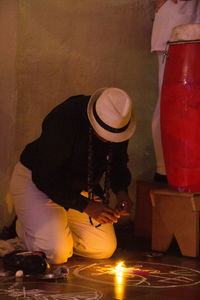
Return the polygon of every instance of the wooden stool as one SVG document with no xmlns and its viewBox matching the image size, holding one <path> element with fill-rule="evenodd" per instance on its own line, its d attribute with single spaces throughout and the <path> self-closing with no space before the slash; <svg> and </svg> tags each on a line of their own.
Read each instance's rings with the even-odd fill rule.
<svg viewBox="0 0 200 300">
<path fill-rule="evenodd" d="M 183 256 L 187 256 L 196 257 L 199 255 L 199 222 L 200 200 L 200 193 L 181 193 L 174 191 L 168 190 L 151 190 L 150 194 L 152 206 L 152 250 L 160 251 L 163 252 L 167 251 L 174 236 L 177 241 L 180 249 Z"/>
</svg>

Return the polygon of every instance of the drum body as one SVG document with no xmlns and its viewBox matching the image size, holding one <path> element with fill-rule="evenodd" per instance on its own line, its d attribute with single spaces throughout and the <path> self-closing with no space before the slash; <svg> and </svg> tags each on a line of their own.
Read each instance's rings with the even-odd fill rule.
<svg viewBox="0 0 200 300">
<path fill-rule="evenodd" d="M 200 40 L 189 41 L 171 42 L 169 44 L 168 55 L 166 63 L 161 96 L 161 132 L 164 157 L 168 181 L 170 186 L 174 187 L 176 190 L 184 192 L 200 192 Z"/>
</svg>

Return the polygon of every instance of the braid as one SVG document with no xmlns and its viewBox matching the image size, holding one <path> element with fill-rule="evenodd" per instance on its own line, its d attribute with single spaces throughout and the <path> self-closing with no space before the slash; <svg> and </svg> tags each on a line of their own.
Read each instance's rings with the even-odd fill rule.
<svg viewBox="0 0 200 300">
<path fill-rule="evenodd" d="M 93 133 L 92 128 L 93 127 L 89 126 L 89 134 L 88 153 L 88 197 L 90 201 L 94 200 L 94 193 L 93 188 L 94 190 L 93 173 Z M 112 149 L 111 144 L 110 142 L 108 153 L 106 159 L 106 168 L 105 172 L 104 189 L 104 193 L 103 202 L 104 204 L 108 204 L 110 199 L 110 191 L 109 193 L 110 187 L 110 175 L 111 171 L 112 155 Z M 93 225 L 91 217 L 89 217 L 90 223 Z M 98 227 L 102 224 L 100 224 L 95 227 Z"/>
<path fill-rule="evenodd" d="M 93 200 L 94 197 L 93 192 L 93 148 L 92 150 L 93 142 L 93 138 L 92 129 L 90 125 L 89 130 L 89 135 L 88 152 L 88 194 L 89 200 Z"/>
</svg>

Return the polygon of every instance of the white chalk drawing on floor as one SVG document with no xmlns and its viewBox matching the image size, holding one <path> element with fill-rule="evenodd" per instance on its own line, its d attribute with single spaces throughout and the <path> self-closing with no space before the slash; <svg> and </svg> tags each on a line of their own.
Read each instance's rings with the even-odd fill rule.
<svg viewBox="0 0 200 300">
<path fill-rule="evenodd" d="M 99 291 L 92 288 L 78 285 L 72 284 L 68 282 L 64 283 L 60 283 L 56 282 L 56 284 L 49 282 L 43 283 L 45 282 L 16 282 L 10 285 L 5 283 L 0 284 L 0 295 L 6 295 L 14 298 L 18 300 L 99 300 L 103 297 L 103 293 Z M 44 284 L 45 289 L 41 289 Z M 40 289 L 35 288 L 33 287 L 38 287 L 39 285 Z"/>
<path fill-rule="evenodd" d="M 110 265 L 103 263 L 95 263 L 88 265 L 83 265 L 76 268 L 73 272 L 74 275 L 82 279 L 102 284 L 112 285 L 116 287 L 116 285 L 127 287 L 150 288 L 170 288 L 190 286 L 200 285 L 200 271 L 191 268 L 180 266 L 159 263 L 149 262 L 136 262 L 130 261 L 125 263 L 128 269 L 134 268 L 139 265 L 141 270 L 150 270 L 149 275 L 143 275 L 127 273 L 125 274 L 121 274 L 121 278 L 117 278 L 118 274 L 112 271 L 116 265 Z"/>
</svg>

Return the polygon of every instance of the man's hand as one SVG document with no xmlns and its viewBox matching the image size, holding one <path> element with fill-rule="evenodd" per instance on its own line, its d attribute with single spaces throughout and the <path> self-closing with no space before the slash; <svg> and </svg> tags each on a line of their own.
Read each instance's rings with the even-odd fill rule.
<svg viewBox="0 0 200 300">
<path fill-rule="evenodd" d="M 90 201 L 84 211 L 86 213 L 92 218 L 94 219 L 101 224 L 112 223 L 117 223 L 120 216 L 120 214 L 102 203 L 93 201 Z"/>
<path fill-rule="evenodd" d="M 120 215 L 125 216 L 126 216 L 130 215 L 132 206 L 133 205 L 132 201 L 129 196 L 125 191 L 119 191 L 116 197 L 117 199 L 117 204 L 115 208 L 115 212 Z"/>
<path fill-rule="evenodd" d="M 157 0 L 156 5 L 155 12 L 159 12 L 158 11 L 167 0 Z M 178 1 L 179 0 L 168 0 L 174 2 L 176 4 Z"/>
</svg>

